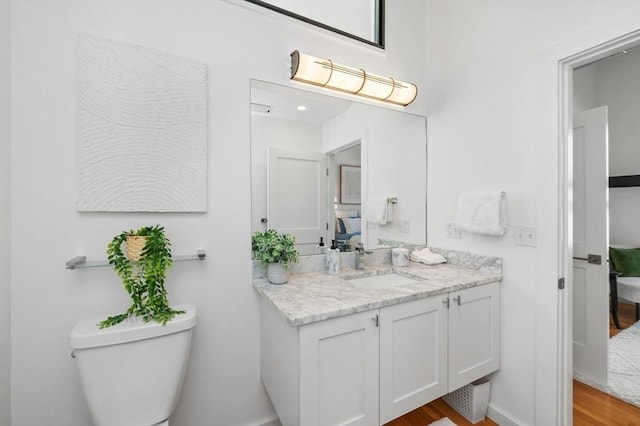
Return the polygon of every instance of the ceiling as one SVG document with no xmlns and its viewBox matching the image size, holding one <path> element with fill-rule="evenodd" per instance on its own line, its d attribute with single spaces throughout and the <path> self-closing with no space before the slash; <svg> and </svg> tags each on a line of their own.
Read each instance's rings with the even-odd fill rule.
<svg viewBox="0 0 640 426">
<path fill-rule="evenodd" d="M 322 124 L 351 107 L 351 102 L 346 100 L 293 88 L 260 81 L 252 79 L 251 90 L 251 113 L 281 119 L 317 124 Z M 307 110 L 299 111 L 297 107 L 303 104 Z"/>
</svg>

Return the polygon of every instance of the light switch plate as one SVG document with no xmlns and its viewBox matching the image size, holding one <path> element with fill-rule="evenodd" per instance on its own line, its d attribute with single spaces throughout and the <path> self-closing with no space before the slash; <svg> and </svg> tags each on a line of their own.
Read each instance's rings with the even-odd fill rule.
<svg viewBox="0 0 640 426">
<path fill-rule="evenodd" d="M 456 223 L 448 223 L 446 229 L 446 234 L 448 238 L 459 239 L 461 238 L 461 234 L 460 231 L 455 224 Z"/>
<path fill-rule="evenodd" d="M 536 247 L 537 245 L 537 230 L 535 226 L 518 225 L 514 225 L 514 243 L 517 245 Z"/>
</svg>

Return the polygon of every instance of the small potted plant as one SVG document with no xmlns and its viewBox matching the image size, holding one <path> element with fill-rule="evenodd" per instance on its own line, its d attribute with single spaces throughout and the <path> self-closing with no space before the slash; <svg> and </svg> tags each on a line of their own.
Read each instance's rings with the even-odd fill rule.
<svg viewBox="0 0 640 426">
<path fill-rule="evenodd" d="M 109 263 L 113 265 L 116 272 L 121 279 L 124 287 L 131 297 L 133 303 L 125 313 L 109 317 L 98 324 L 101 329 L 120 323 L 130 316 L 141 316 L 145 322 L 155 321 L 164 325 L 176 315 L 186 312 L 172 309 L 169 305 L 167 294 L 164 285 L 167 269 L 172 266 L 171 243 L 165 235 L 163 226 L 157 225 L 144 227 L 137 230 L 124 231 L 114 237 L 108 245 L 107 252 Z M 127 243 L 127 255 L 123 254 L 122 243 Z"/>
<path fill-rule="evenodd" d="M 299 260 L 299 254 L 295 247 L 295 239 L 292 235 L 279 233 L 273 229 L 269 229 L 263 232 L 257 232 L 252 235 L 252 254 L 254 259 L 259 260 L 261 264 L 267 266 L 267 276 L 270 283 L 277 284 L 283 284 L 288 282 L 291 265 Z"/>
</svg>

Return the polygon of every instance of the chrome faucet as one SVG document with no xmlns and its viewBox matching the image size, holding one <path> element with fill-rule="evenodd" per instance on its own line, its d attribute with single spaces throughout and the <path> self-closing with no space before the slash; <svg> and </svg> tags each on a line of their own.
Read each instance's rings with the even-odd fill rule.
<svg viewBox="0 0 640 426">
<path fill-rule="evenodd" d="M 370 251 L 365 251 L 364 247 L 363 247 L 362 243 L 358 243 L 355 248 L 356 253 L 355 262 L 355 267 L 357 270 L 361 270 L 365 269 L 365 265 L 364 254 L 366 253 L 368 254 L 372 252 Z"/>
</svg>

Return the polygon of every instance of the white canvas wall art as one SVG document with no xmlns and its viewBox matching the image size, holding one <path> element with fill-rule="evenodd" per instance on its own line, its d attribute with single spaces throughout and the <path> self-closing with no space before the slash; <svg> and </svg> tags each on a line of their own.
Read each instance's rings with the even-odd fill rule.
<svg viewBox="0 0 640 426">
<path fill-rule="evenodd" d="M 123 42 L 107 39 L 89 34 L 80 34 L 78 38 L 77 92 L 78 199 L 76 208 L 80 211 L 121 212 L 202 212 L 207 210 L 207 117 L 208 69 L 205 63 L 176 55 Z"/>
</svg>

